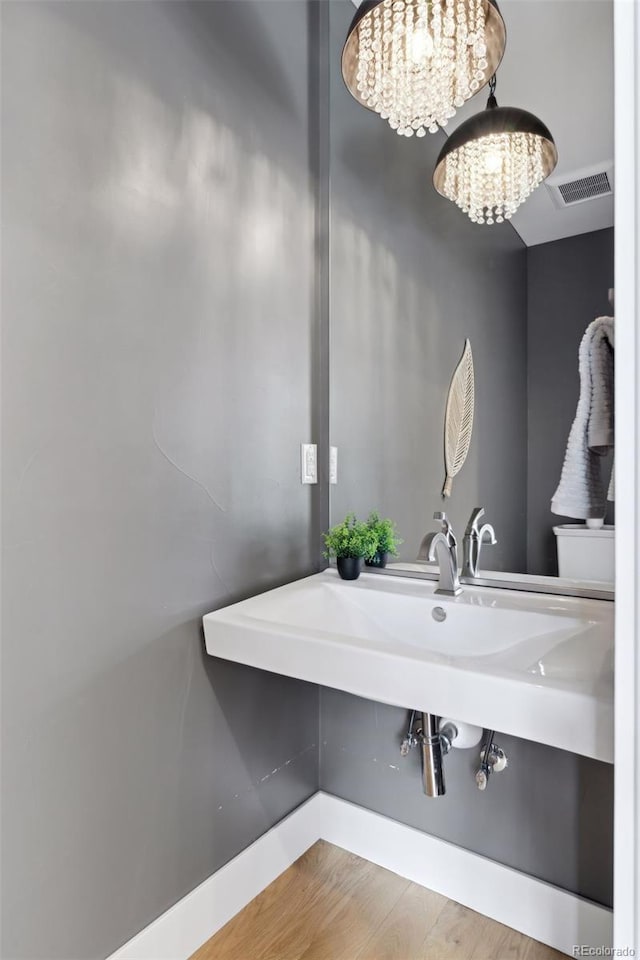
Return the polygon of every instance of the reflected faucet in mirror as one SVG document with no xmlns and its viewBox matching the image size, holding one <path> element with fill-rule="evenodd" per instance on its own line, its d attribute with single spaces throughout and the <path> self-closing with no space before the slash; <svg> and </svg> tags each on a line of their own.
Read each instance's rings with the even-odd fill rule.
<svg viewBox="0 0 640 960">
<path fill-rule="evenodd" d="M 463 543 L 463 553 L 464 559 L 462 573 L 462 577 L 475 578 L 479 577 L 479 563 L 481 550 L 483 543 L 495 545 L 497 541 L 493 526 L 487 522 L 480 527 L 479 523 L 486 511 L 481 507 L 475 507 L 472 512 L 464 534 Z"/>
<path fill-rule="evenodd" d="M 436 511 L 433 518 L 441 522 L 441 530 L 427 533 L 421 543 L 418 555 L 418 561 L 437 561 L 439 568 L 439 585 L 434 593 L 450 596 L 457 596 L 462 592 L 459 582 L 458 572 L 457 541 L 450 523 L 445 513 L 440 511 Z"/>
</svg>

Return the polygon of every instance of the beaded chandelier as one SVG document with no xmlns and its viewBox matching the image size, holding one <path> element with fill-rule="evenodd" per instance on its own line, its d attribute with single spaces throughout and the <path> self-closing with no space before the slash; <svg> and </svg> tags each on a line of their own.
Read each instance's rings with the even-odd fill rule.
<svg viewBox="0 0 640 960">
<path fill-rule="evenodd" d="M 342 72 L 347 88 L 360 103 L 379 114 L 398 134 L 424 136 L 426 131 L 435 132 L 453 117 L 460 106 L 486 84 L 497 68 L 503 56 L 506 36 L 504 22 L 494 0 L 363 0 L 351 24 L 342 55 Z"/>
<path fill-rule="evenodd" d="M 510 219 L 519 206 L 544 179 L 550 175 L 557 163 L 557 150 L 552 136 L 547 127 L 534 115 L 524 110 L 510 107 L 498 107 L 495 97 L 495 76 L 490 85 L 491 93 L 485 110 L 462 123 L 451 135 L 440 152 L 433 177 L 434 186 L 441 195 L 456 203 L 474 223 L 491 224 Z"/>
</svg>

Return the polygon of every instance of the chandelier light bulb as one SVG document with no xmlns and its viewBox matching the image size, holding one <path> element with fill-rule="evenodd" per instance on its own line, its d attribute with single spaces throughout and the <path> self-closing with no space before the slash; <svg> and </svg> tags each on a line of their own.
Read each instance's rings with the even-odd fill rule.
<svg viewBox="0 0 640 960">
<path fill-rule="evenodd" d="M 424 136 L 426 131 L 435 132 L 446 125 L 459 107 L 487 83 L 502 59 L 506 37 L 505 26 L 495 0 L 363 0 L 352 21 L 342 55 L 342 74 L 348 89 L 361 104 L 378 113 L 399 134 Z"/>
<path fill-rule="evenodd" d="M 503 157 L 500 150 L 489 147 L 485 152 L 484 159 L 484 168 L 487 173 L 496 174 L 502 170 Z"/>
<path fill-rule="evenodd" d="M 411 41 L 410 51 L 412 64 L 418 66 L 427 59 L 430 59 L 433 55 L 433 40 L 430 33 L 427 29 L 423 29 L 414 31 Z"/>
<path fill-rule="evenodd" d="M 440 152 L 433 177 L 434 186 L 439 193 L 453 202 L 475 223 L 486 224 L 500 223 L 509 219 L 537 186 L 550 175 L 557 163 L 557 150 L 552 136 L 547 127 L 534 115 L 524 110 L 510 107 L 498 107 L 494 94 L 495 78 L 491 79 L 491 94 L 486 109 L 461 124 L 451 135 Z"/>
</svg>

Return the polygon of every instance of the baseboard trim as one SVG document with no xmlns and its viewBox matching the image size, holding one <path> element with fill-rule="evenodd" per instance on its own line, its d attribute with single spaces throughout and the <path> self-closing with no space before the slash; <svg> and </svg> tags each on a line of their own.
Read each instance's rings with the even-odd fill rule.
<svg viewBox="0 0 640 960">
<path fill-rule="evenodd" d="M 108 960 L 185 960 L 320 838 L 377 864 L 572 956 L 574 944 L 600 948 L 612 944 L 612 911 L 542 881 L 321 791 L 317 793 L 108 958 Z"/>
<path fill-rule="evenodd" d="M 319 793 L 318 798 L 319 832 L 323 839 L 347 850 L 573 957 L 573 947 L 579 945 L 594 947 L 612 946 L 612 910 L 521 872 L 400 823 L 330 795 Z"/>
<path fill-rule="evenodd" d="M 187 960 L 195 951 L 293 863 L 319 839 L 319 794 L 316 794 L 207 879 L 110 956 L 107 960 Z"/>
</svg>

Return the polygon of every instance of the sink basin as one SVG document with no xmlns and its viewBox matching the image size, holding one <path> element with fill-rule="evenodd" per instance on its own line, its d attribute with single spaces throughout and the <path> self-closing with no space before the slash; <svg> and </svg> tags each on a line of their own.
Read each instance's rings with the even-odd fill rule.
<svg viewBox="0 0 640 960">
<path fill-rule="evenodd" d="M 498 653 L 520 644 L 525 640 L 544 637 L 547 648 L 570 636 L 591 623 L 564 612 L 551 613 L 540 610 L 510 609 L 505 605 L 499 606 L 494 597 L 482 602 L 482 598 L 468 592 L 459 598 L 424 596 L 424 591 L 411 592 L 407 589 L 379 588 L 378 583 L 365 578 L 348 587 L 341 582 L 326 581 L 316 582 L 315 578 L 298 583 L 298 589 L 283 593 L 277 590 L 254 599 L 252 613 L 247 606 L 245 613 L 258 621 L 306 627 L 311 623 L 321 625 L 324 632 L 399 645 L 409 645 L 451 658 L 484 656 Z"/>
<path fill-rule="evenodd" d="M 455 599 L 436 595 L 434 582 L 364 574 L 356 581 L 344 582 L 332 569 L 204 616 L 207 653 L 301 679 L 334 687 L 371 699 L 444 715 L 610 762 L 613 758 L 613 608 L 611 602 L 469 587 Z"/>
</svg>

